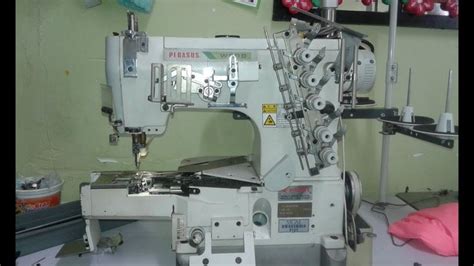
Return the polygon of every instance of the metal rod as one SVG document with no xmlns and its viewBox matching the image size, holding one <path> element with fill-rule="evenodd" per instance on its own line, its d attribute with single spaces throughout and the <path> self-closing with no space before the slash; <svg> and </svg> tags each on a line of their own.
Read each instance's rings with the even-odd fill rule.
<svg viewBox="0 0 474 266">
<path fill-rule="evenodd" d="M 336 9 L 334 8 L 321 8 L 321 13 L 322 17 L 323 17 L 330 21 L 335 22 L 336 20 Z M 325 26 L 324 24 L 323 26 Z"/>
<path fill-rule="evenodd" d="M 390 24 L 389 35 L 388 52 L 386 68 L 386 78 L 385 101 L 385 108 L 391 108 L 392 92 L 393 86 L 393 82 L 391 74 L 395 55 L 396 33 L 398 14 L 398 8 L 399 0 L 392 0 L 390 6 Z M 383 135 L 382 140 L 381 168 L 380 172 L 379 189 L 379 202 L 386 202 L 387 185 L 388 177 L 389 150 L 390 146 L 390 135 Z"/>
<path fill-rule="evenodd" d="M 358 54 L 359 46 L 357 45 L 355 46 L 354 47 L 354 52 L 353 71 L 353 75 L 352 80 L 353 78 L 352 93 L 352 97 L 351 106 L 353 110 L 356 106 L 356 101 L 357 101 L 356 97 L 357 91 L 357 81 L 358 77 L 357 73 L 358 69 Z"/>
<path fill-rule="evenodd" d="M 412 70 L 410 67 L 409 70 L 408 84 L 407 101 L 407 106 L 410 106 L 411 94 L 411 84 Z"/>
<path fill-rule="evenodd" d="M 449 113 L 450 107 L 450 95 L 452 80 L 452 71 L 450 68 L 448 76 L 448 81 L 447 92 L 446 101 L 445 112 L 448 113 Z"/>
<path fill-rule="evenodd" d="M 353 30 L 343 26 L 337 23 L 331 21 L 322 17 L 309 12 L 299 8 L 293 6 L 290 8 L 308 16 L 326 23 L 334 27 L 339 30 L 355 36 L 359 38 L 364 38 L 368 36 L 364 34 Z"/>
<path fill-rule="evenodd" d="M 127 12 L 128 24 L 128 30 L 132 31 L 133 32 L 137 32 L 138 30 L 138 24 L 137 19 L 134 13 L 134 12 L 129 11 Z"/>
<path fill-rule="evenodd" d="M 342 33 L 341 36 L 341 41 L 340 60 L 340 68 L 339 87 L 339 102 L 343 102 L 343 93 L 344 75 L 345 56 L 345 41 L 342 37 Z"/>
</svg>

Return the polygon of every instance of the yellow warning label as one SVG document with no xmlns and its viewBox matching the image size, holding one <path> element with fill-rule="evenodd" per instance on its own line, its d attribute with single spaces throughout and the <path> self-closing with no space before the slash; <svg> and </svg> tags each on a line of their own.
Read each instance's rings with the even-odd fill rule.
<svg viewBox="0 0 474 266">
<path fill-rule="evenodd" d="M 274 120 L 271 115 L 268 115 L 264 123 L 264 126 L 276 126 L 276 124 Z"/>
<path fill-rule="evenodd" d="M 262 104 L 262 113 L 277 113 L 277 105 L 275 104 Z"/>
</svg>

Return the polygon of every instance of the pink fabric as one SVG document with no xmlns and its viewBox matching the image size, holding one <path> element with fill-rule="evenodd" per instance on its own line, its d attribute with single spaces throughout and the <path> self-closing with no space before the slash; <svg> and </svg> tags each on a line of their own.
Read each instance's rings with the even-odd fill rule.
<svg viewBox="0 0 474 266">
<path fill-rule="evenodd" d="M 403 239 L 416 239 L 421 241 L 426 246 L 438 254 L 445 256 L 458 256 L 458 203 L 448 203 L 435 208 L 424 209 L 410 214 L 406 217 L 394 223 L 389 226 L 389 233 Z"/>
</svg>

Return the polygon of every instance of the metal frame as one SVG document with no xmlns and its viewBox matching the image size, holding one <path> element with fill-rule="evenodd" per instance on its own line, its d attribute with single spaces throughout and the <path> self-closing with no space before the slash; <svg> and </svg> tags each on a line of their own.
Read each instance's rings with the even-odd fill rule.
<svg viewBox="0 0 474 266">
<path fill-rule="evenodd" d="M 400 133 L 407 136 L 415 138 L 435 144 L 441 146 L 451 149 L 454 147 L 454 140 L 440 138 L 417 132 L 414 131 L 408 128 L 396 125 L 390 123 L 384 122 L 383 125 L 383 130 L 381 133 L 385 135 L 393 135 L 397 133 Z"/>
<path fill-rule="evenodd" d="M 376 119 L 382 117 L 386 117 L 393 116 L 398 114 L 398 109 L 396 108 L 365 108 L 363 109 L 344 109 L 342 116 L 343 119 Z"/>
</svg>

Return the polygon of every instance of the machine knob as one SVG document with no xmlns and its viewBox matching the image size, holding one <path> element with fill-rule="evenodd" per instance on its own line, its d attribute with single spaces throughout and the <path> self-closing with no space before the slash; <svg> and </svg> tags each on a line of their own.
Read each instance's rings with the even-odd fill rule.
<svg viewBox="0 0 474 266">
<path fill-rule="evenodd" d="M 313 58 L 313 54 L 307 49 L 303 48 L 299 48 L 301 49 L 296 50 L 294 54 L 294 60 L 297 64 L 301 65 L 305 65 L 311 62 Z"/>
<path fill-rule="evenodd" d="M 333 135 L 329 129 L 327 127 L 323 126 L 317 126 L 313 132 L 314 137 L 320 142 L 328 143 L 332 141 L 333 139 Z"/>
<path fill-rule="evenodd" d="M 191 236 L 191 242 L 192 246 L 199 246 L 197 245 L 201 244 L 205 237 L 204 232 L 200 229 L 196 229 L 192 231 Z"/>
<path fill-rule="evenodd" d="M 333 165 L 337 163 L 338 161 L 338 157 L 337 155 L 332 148 L 324 148 L 319 154 L 319 156 L 321 160 L 325 164 Z"/>
<path fill-rule="evenodd" d="M 309 89 L 314 88 L 316 87 L 318 83 L 317 80 L 317 76 L 308 72 L 304 72 L 300 77 L 301 86 L 302 84 L 304 87 Z"/>
<path fill-rule="evenodd" d="M 309 109 L 314 110 L 319 110 L 319 111 L 324 109 L 326 105 L 326 102 L 320 97 L 315 94 L 310 94 L 306 99 L 306 104 Z"/>
</svg>

